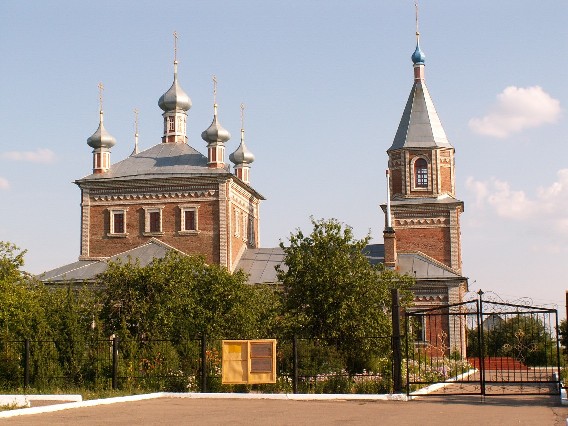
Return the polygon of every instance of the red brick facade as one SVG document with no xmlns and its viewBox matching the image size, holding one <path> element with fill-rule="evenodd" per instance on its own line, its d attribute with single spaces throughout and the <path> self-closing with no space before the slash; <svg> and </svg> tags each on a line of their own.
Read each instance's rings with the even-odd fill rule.
<svg viewBox="0 0 568 426">
<path fill-rule="evenodd" d="M 138 247 L 155 238 L 186 254 L 204 256 L 207 262 L 225 265 L 232 271 L 246 247 L 258 247 L 258 211 L 260 198 L 231 175 L 225 175 L 217 184 L 203 182 L 198 178 L 186 178 L 181 186 L 179 181 L 173 187 L 171 181 L 150 180 L 134 189 L 132 182 L 118 182 L 114 185 L 91 183 L 82 183 L 82 230 L 81 259 L 92 259 L 107 258 Z M 149 212 L 159 212 L 161 229 L 154 233 L 149 228 Z M 195 230 L 184 230 L 184 214 L 185 209 L 193 211 Z M 112 220 L 115 213 L 122 215 L 124 232 L 113 232 Z"/>
</svg>

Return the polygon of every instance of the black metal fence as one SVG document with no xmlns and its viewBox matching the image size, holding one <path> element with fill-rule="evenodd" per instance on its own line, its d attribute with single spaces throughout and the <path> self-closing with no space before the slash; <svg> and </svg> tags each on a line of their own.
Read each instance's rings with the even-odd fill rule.
<svg viewBox="0 0 568 426">
<path fill-rule="evenodd" d="M 406 313 L 407 345 L 407 392 L 411 393 L 425 387 L 430 386 L 428 395 L 453 394 L 505 395 L 518 394 L 537 395 L 559 393 L 560 362 L 560 349 L 558 339 L 558 317 L 555 309 L 485 300 L 481 291 L 478 299 L 465 302 Z"/>
<path fill-rule="evenodd" d="M 81 347 L 65 341 L 0 341 L 0 390 L 13 391 L 20 389 L 33 389 L 37 391 L 47 391 L 76 388 L 99 390 L 113 389 L 155 391 L 188 392 L 246 392 L 253 388 L 249 385 L 222 385 L 221 380 L 221 339 L 208 339 L 203 336 L 195 339 L 163 340 L 122 340 L 117 337 L 104 340 L 92 340 Z M 295 338 L 277 341 L 277 384 L 254 385 L 255 390 L 263 392 L 330 393 L 384 393 L 393 391 L 392 337 L 382 337 L 368 337 L 361 339 L 360 346 L 375 346 L 382 355 L 373 357 L 363 369 L 356 373 L 349 371 L 344 355 L 333 345 L 320 340 Z"/>
</svg>

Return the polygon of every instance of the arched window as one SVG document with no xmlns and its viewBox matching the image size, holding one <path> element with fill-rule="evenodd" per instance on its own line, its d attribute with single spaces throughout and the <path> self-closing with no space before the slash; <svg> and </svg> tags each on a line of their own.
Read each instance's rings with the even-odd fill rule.
<svg viewBox="0 0 568 426">
<path fill-rule="evenodd" d="M 414 165 L 415 185 L 418 188 L 428 188 L 428 165 L 426 159 L 420 158 L 415 161 Z"/>
</svg>

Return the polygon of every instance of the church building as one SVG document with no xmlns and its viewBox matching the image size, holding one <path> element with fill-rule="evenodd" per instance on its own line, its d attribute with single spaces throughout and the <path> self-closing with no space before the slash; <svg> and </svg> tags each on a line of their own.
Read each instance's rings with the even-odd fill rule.
<svg viewBox="0 0 568 426">
<path fill-rule="evenodd" d="M 264 197 L 250 185 L 250 170 L 254 157 L 245 144 L 243 127 L 240 132 L 240 145 L 229 157 L 233 165 L 233 174 L 225 160 L 225 144 L 230 138 L 230 133 L 221 126 L 218 116 L 218 105 L 214 99 L 212 123 L 201 134 L 207 149 L 207 157 L 188 144 L 187 132 L 188 112 L 193 104 L 178 82 L 178 63 L 176 58 L 172 85 L 159 99 L 158 104 L 163 112 L 163 132 L 161 142 L 142 152 L 138 152 L 137 136 L 134 150 L 129 157 L 111 165 L 111 150 L 116 142 L 103 125 L 102 94 L 98 129 L 86 142 L 93 150 L 93 173 L 75 181 L 81 192 L 81 240 L 79 261 L 45 273 L 41 279 L 48 282 L 91 280 L 105 268 L 109 259 L 118 260 L 138 259 L 143 265 L 173 249 L 188 255 L 203 255 L 207 262 L 223 265 L 233 272 L 244 251 L 259 246 L 259 206 Z M 216 81 L 214 77 L 214 97 L 216 97 Z M 245 106 L 241 105 L 241 122 Z"/>
<path fill-rule="evenodd" d="M 259 248 L 259 204 L 265 198 L 251 186 L 250 169 L 254 157 L 246 147 L 242 127 L 239 147 L 229 157 L 234 166 L 233 173 L 225 162 L 225 144 L 231 136 L 219 123 L 218 107 L 214 98 L 212 123 L 201 135 L 207 149 L 207 157 L 188 144 L 186 129 L 191 101 L 179 84 L 177 70 L 178 62 L 174 60 L 173 84 L 159 99 L 164 124 L 161 142 L 140 153 L 136 144 L 132 155 L 112 165 L 109 152 L 116 141 L 104 128 L 101 100 L 99 128 L 86 142 L 93 150 L 93 173 L 76 181 L 81 191 L 81 245 L 79 261 L 45 273 L 41 278 L 46 282 L 89 281 L 105 269 L 109 260 L 137 259 L 142 266 L 174 249 L 186 255 L 201 254 L 208 262 L 222 265 L 231 271 L 241 269 L 248 274 L 250 283 L 277 283 L 275 265 L 283 266 L 284 254 L 280 248 Z M 460 236 L 460 217 L 465 204 L 456 198 L 454 149 L 448 140 L 425 83 L 425 56 L 421 49 L 418 30 L 416 48 L 412 55 L 413 69 L 413 84 L 394 139 L 388 149 L 387 202 L 381 206 L 385 217 L 384 244 L 371 244 L 364 251 L 371 263 L 379 263 L 416 279 L 414 309 L 423 309 L 461 302 L 467 289 L 467 278 L 463 277 Z M 423 338 L 434 330 L 440 337 L 430 344 L 447 349 L 465 345 L 464 327 L 453 324 L 425 324 L 420 325 L 418 332 Z"/>
</svg>

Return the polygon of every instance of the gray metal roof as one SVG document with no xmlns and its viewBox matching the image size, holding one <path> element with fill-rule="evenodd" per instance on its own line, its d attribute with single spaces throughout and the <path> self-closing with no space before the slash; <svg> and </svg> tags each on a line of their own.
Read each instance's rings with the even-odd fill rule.
<svg viewBox="0 0 568 426">
<path fill-rule="evenodd" d="M 397 253 L 397 264 L 399 273 L 414 276 L 418 279 L 428 279 L 451 278 L 460 278 L 461 276 L 448 267 L 421 253 L 411 252 L 406 253 Z"/>
<path fill-rule="evenodd" d="M 406 104 L 399 126 L 393 142 L 388 151 L 404 148 L 422 148 L 443 147 L 450 148 L 452 147 L 447 138 L 427 88 L 423 81 L 415 81 Z"/>
<path fill-rule="evenodd" d="M 106 271 L 109 261 L 118 261 L 125 263 L 138 261 L 141 266 L 146 266 L 157 258 L 163 258 L 169 250 L 176 250 L 156 239 L 152 239 L 147 243 L 138 247 L 107 259 L 90 261 L 79 261 L 52 270 L 38 276 L 42 281 L 49 283 L 61 283 L 73 281 L 93 281 L 99 273 Z M 279 265 L 285 272 L 287 268 L 284 262 L 285 256 L 284 251 L 279 247 L 265 248 L 247 249 L 243 254 L 237 265 L 236 270 L 242 269 L 249 276 L 248 283 L 253 284 L 269 283 L 274 284 L 279 282 L 276 273 L 276 266 Z M 398 253 L 398 272 L 422 279 L 458 278 L 461 276 L 444 265 L 421 253 L 409 253 Z M 372 265 L 384 262 L 384 244 L 370 244 L 363 249 L 363 253 Z"/>
<path fill-rule="evenodd" d="M 260 283 L 279 283 L 276 273 L 276 266 L 280 265 L 285 272 L 287 268 L 284 261 L 285 253 L 279 246 L 275 248 L 265 248 L 247 249 L 243 254 L 236 267 L 236 270 L 242 269 L 245 273 L 249 274 L 249 283 L 253 284 Z"/>
<path fill-rule="evenodd" d="M 100 181 L 110 179 L 118 179 L 122 180 L 131 179 L 146 179 L 158 177 L 165 177 L 195 175 L 221 175 L 230 173 L 228 169 L 220 169 L 210 168 L 207 166 L 208 158 L 190 146 L 184 143 L 160 143 L 146 150 L 131 156 L 117 163 L 113 164 L 107 172 L 99 174 L 92 174 L 83 178 L 78 180 L 77 183 L 92 181 Z"/>
<path fill-rule="evenodd" d="M 95 279 L 97 275 L 105 271 L 108 267 L 108 261 L 119 261 L 123 263 L 135 262 L 137 259 L 140 266 L 145 266 L 152 262 L 155 258 L 163 258 L 169 250 L 176 250 L 156 239 L 152 239 L 145 244 L 107 259 L 101 260 L 78 261 L 46 272 L 37 277 L 44 282 L 58 283 L 70 281 L 91 281 Z"/>
<path fill-rule="evenodd" d="M 363 253 L 367 258 L 372 265 L 375 265 L 384 262 L 384 244 L 369 244 L 363 249 Z"/>
</svg>

